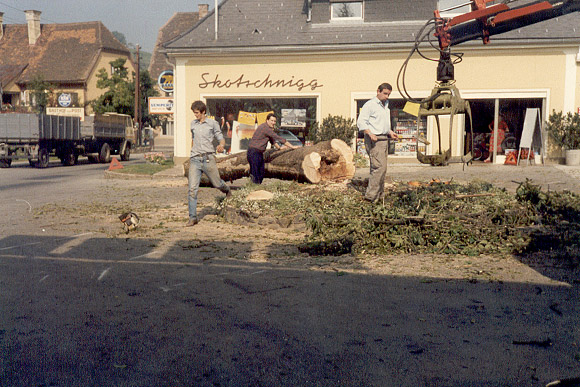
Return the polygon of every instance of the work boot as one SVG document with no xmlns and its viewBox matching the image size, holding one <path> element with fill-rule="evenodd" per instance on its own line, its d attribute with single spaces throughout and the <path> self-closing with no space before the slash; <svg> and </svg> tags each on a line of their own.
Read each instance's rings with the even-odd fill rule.
<svg viewBox="0 0 580 387">
<path fill-rule="evenodd" d="M 196 218 L 191 218 L 193 219 L 189 219 L 189 221 L 187 223 L 185 227 L 191 227 L 199 223 L 198 219 Z"/>
</svg>

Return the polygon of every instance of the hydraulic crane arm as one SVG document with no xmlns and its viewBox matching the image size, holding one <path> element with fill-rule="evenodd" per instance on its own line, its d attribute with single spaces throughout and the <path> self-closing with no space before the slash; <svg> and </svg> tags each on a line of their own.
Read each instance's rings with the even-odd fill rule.
<svg viewBox="0 0 580 387">
<path fill-rule="evenodd" d="M 488 7 L 485 4 L 493 0 L 477 0 L 472 2 L 472 12 L 461 15 L 451 19 L 441 19 L 437 10 L 434 15 L 439 19 L 436 32 L 441 50 L 464 42 L 481 38 L 486 45 L 489 41 L 489 37 L 543 21 L 551 19 L 571 13 L 580 11 L 580 0 L 548 1 L 539 1 L 512 8 L 503 3 L 496 4 Z"/>
<path fill-rule="evenodd" d="M 439 153 L 434 155 L 425 155 L 417 149 L 417 157 L 420 162 L 435 165 L 444 165 L 456 161 L 466 163 L 470 162 L 472 156 L 470 152 L 460 157 L 451 157 L 450 149 L 444 152 L 441 148 L 441 132 L 438 116 L 443 115 L 450 115 L 449 140 L 450 147 L 453 140 L 453 117 L 457 114 L 466 114 L 471 122 L 471 109 L 468 101 L 462 99 L 454 83 L 454 64 L 461 61 L 461 54 L 451 53 L 451 47 L 464 42 L 481 38 L 484 44 L 488 44 L 491 36 L 499 34 L 574 12 L 580 11 L 580 0 L 542 1 L 536 1 L 519 6 L 511 8 L 506 4 L 514 1 L 506 0 L 487 6 L 495 0 L 471 0 L 467 4 L 471 5 L 471 11 L 453 18 L 442 18 L 438 10 L 434 11 L 434 16 L 419 33 L 414 46 L 409 56 L 402 66 L 397 79 L 397 85 L 401 93 L 406 100 L 420 105 L 418 116 L 435 116 L 439 141 Z M 419 52 L 419 45 L 433 32 L 439 43 L 439 57 L 437 71 L 437 82 L 429 97 L 421 100 L 414 99 L 407 93 L 404 80 L 408 62 L 414 52 Z M 432 27 L 424 36 L 423 31 L 428 27 Z M 474 125 L 470 125 L 471 131 Z M 473 147 L 472 142 L 469 150 Z M 433 44 L 433 48 L 438 48 Z"/>
</svg>

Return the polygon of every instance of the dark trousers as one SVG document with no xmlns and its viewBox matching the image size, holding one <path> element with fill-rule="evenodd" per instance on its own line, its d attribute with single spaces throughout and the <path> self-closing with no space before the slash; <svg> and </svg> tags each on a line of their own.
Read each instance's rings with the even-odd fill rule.
<svg viewBox="0 0 580 387">
<path fill-rule="evenodd" d="M 261 184 L 264 178 L 265 174 L 265 165 L 263 156 L 263 152 L 257 149 L 253 148 L 249 148 L 247 152 L 247 159 L 250 166 L 250 172 L 253 183 L 257 184 Z"/>
</svg>

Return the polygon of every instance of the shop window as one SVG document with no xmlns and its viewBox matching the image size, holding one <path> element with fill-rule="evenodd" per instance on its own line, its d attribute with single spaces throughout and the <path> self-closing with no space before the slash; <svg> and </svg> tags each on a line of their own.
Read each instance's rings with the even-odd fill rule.
<svg viewBox="0 0 580 387">
<path fill-rule="evenodd" d="M 233 152 L 247 149 L 247 144 L 253 133 L 253 129 L 262 115 L 260 113 L 274 112 L 277 118 L 277 127 L 290 131 L 304 143 L 311 127 L 316 121 L 317 113 L 316 108 L 317 98 L 207 98 L 206 103 L 209 116 L 213 117 L 220 123 L 226 142 L 226 148 Z M 256 124 L 243 124 L 242 129 L 233 134 L 234 122 L 238 124 L 244 120 L 240 117 L 246 113 L 256 114 Z M 235 143 L 232 146 L 232 139 L 236 140 L 236 135 L 239 135 L 239 145 Z"/>
<path fill-rule="evenodd" d="M 426 153 L 425 145 L 417 141 L 416 137 L 427 138 L 427 118 L 423 117 L 418 123 L 416 117 L 403 111 L 405 101 L 401 99 L 389 99 L 389 106 L 391 113 L 391 123 L 392 127 L 399 137 L 399 140 L 390 140 L 389 153 L 397 156 L 406 157 L 416 157 L 417 145 L 422 153 Z M 365 156 L 367 155 L 364 145 L 364 139 L 360 137 L 357 141 L 357 152 Z M 357 100 L 357 119 L 361 109 L 368 100 Z"/>
<path fill-rule="evenodd" d="M 363 1 L 356 1 L 352 2 L 331 2 L 331 20 L 335 21 L 338 20 L 362 20 L 363 14 Z"/>
</svg>

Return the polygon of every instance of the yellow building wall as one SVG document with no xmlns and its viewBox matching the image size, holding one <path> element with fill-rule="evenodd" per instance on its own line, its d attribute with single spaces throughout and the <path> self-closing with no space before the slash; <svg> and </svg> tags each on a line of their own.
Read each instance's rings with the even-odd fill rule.
<svg viewBox="0 0 580 387">
<path fill-rule="evenodd" d="M 298 97 L 319 97 L 318 121 L 330 114 L 353 118 L 354 95 L 365 93 L 372 97 L 381 82 L 390 82 L 395 90 L 391 98 L 400 98 L 397 89 L 397 74 L 408 54 L 408 49 L 397 52 L 363 52 L 312 54 L 303 53 L 280 55 L 269 54 L 260 56 L 205 56 L 201 58 L 177 58 L 175 83 L 176 113 L 175 152 L 176 160 L 188 157 L 191 141 L 189 125 L 193 115 L 189 108 L 194 100 L 210 97 L 251 97 L 255 96 Z M 562 49 L 555 48 L 521 49 L 492 49 L 488 46 L 481 48 L 455 49 L 465 52 L 462 63 L 457 64 L 455 68 L 456 84 L 460 91 L 475 92 L 479 91 L 494 92 L 541 90 L 545 92 L 548 102 L 547 111 L 562 109 L 564 105 L 564 91 L 566 58 Z M 407 89 L 413 97 L 426 97 L 435 84 L 437 63 L 415 57 L 409 64 L 405 80 Z M 286 84 L 273 87 L 257 87 L 268 76 L 271 81 L 283 80 Z M 576 99 L 580 98 L 580 87 L 576 86 Z M 438 54 L 434 51 L 429 54 L 434 57 Z"/>
</svg>

